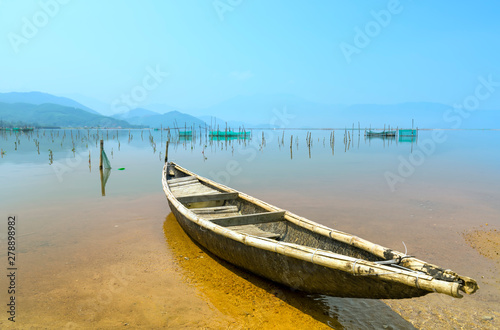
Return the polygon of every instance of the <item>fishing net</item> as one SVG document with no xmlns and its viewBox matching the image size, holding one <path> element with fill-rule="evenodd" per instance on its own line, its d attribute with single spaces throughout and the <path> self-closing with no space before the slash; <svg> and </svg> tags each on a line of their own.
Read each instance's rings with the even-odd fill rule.
<svg viewBox="0 0 500 330">
<path fill-rule="evenodd" d="M 105 196 L 105 187 L 110 175 L 111 171 L 111 166 L 108 158 L 103 148 L 102 153 L 102 162 L 103 170 L 102 168 L 100 172 L 101 174 L 101 184 L 102 196 Z"/>
<path fill-rule="evenodd" d="M 104 168 L 104 169 L 100 171 L 101 175 L 101 186 L 102 196 L 105 196 L 105 187 L 108 180 L 110 176 L 111 171 L 112 170 L 108 168 Z"/>
<path fill-rule="evenodd" d="M 111 169 L 111 166 L 108 158 L 103 148 L 102 153 L 102 162 L 103 168 L 107 169 Z"/>
</svg>

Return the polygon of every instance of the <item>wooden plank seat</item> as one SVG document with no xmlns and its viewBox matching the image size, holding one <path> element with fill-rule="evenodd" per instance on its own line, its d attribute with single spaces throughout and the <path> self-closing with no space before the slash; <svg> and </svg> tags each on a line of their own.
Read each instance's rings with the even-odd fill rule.
<svg viewBox="0 0 500 330">
<path fill-rule="evenodd" d="M 274 222 L 279 221 L 283 221 L 284 217 L 285 211 L 278 211 L 274 212 L 269 212 L 249 214 L 240 215 L 232 217 L 227 217 L 210 220 L 213 222 L 221 226 L 227 227 L 234 226 L 251 225 L 261 223 Z"/>
<path fill-rule="evenodd" d="M 233 200 L 238 198 L 238 193 L 234 192 L 236 193 L 219 193 L 203 194 L 180 197 L 176 197 L 178 201 L 184 204 L 201 202 L 216 201 Z"/>
<path fill-rule="evenodd" d="M 217 218 L 228 217 L 238 216 L 240 214 L 237 206 L 232 205 L 228 206 L 203 207 L 193 208 L 189 209 L 198 215 L 205 220 L 209 220 Z"/>
<path fill-rule="evenodd" d="M 199 186 L 203 186 L 203 184 L 198 181 L 183 181 L 185 182 L 181 182 L 173 184 L 169 186 L 171 190 L 179 190 L 179 188 L 187 188 L 188 186 L 192 186 L 196 185 Z"/>
<path fill-rule="evenodd" d="M 234 205 L 231 205 L 227 206 L 207 207 L 198 208 L 194 208 L 190 210 L 197 214 L 208 214 L 227 213 L 231 213 L 238 212 L 238 207 Z"/>
<path fill-rule="evenodd" d="M 183 176 L 185 177 L 173 178 L 168 180 L 169 185 L 170 184 L 173 183 L 184 182 L 182 181 L 198 180 L 197 177 L 193 176 Z"/>
<path fill-rule="evenodd" d="M 202 195 L 213 194 L 219 194 L 219 191 L 211 187 L 201 183 L 199 181 L 179 186 L 171 187 L 170 188 L 172 192 L 176 198 L 187 196 L 197 195 L 204 194 Z"/>
<path fill-rule="evenodd" d="M 265 238 L 274 239 L 280 238 L 281 235 L 279 234 L 264 231 L 254 225 L 241 225 L 239 226 L 233 226 L 229 227 L 229 228 L 238 232 L 241 233 Z"/>
<path fill-rule="evenodd" d="M 195 183 L 199 183 L 199 180 L 194 176 L 188 176 L 186 177 L 176 178 L 169 180 L 168 181 L 169 186 L 170 188 L 182 186 Z"/>
</svg>

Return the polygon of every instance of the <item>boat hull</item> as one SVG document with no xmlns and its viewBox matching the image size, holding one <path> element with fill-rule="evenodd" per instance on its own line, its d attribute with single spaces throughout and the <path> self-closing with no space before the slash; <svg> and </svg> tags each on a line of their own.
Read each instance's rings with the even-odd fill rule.
<svg viewBox="0 0 500 330">
<path fill-rule="evenodd" d="M 459 291 L 472 294 L 479 288 L 476 281 L 468 277 L 459 275 L 454 272 L 387 248 L 353 235 L 324 226 L 197 175 L 173 163 L 164 165 L 162 183 L 171 210 L 184 231 L 196 242 L 215 255 L 237 266 L 276 282 L 301 291 L 344 297 L 371 298 L 404 298 L 417 297 L 433 292 L 446 294 L 458 298 L 462 297 Z"/>
<path fill-rule="evenodd" d="M 371 276 L 358 276 L 277 253 L 249 246 L 204 228 L 181 213 L 169 202 L 170 208 L 182 228 L 193 240 L 218 257 L 232 264 L 258 275 L 296 290 L 312 293 L 342 297 L 388 299 L 396 299 L 416 297 L 425 295 L 430 292 L 399 283 L 385 282 Z"/>
</svg>

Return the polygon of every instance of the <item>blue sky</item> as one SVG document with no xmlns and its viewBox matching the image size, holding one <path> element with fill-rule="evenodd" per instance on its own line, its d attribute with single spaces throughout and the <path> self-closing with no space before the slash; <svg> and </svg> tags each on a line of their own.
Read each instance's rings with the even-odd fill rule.
<svg viewBox="0 0 500 330">
<path fill-rule="evenodd" d="M 60 95 L 80 94 L 111 104 L 125 94 L 139 93 L 141 106 L 154 103 L 163 103 L 182 108 L 210 106 L 239 95 L 287 93 L 320 103 L 343 104 L 373 103 L 386 104 L 412 101 L 424 101 L 454 104 L 474 93 L 479 77 L 490 77 L 493 82 L 500 82 L 500 3 L 493 1 L 350 1 L 252 0 L 146 1 L 42 0 L 34 1 L 0 0 L 0 91 L 39 91 Z M 481 108 L 500 109 L 500 84 L 487 100 L 482 101 Z M 346 47 L 357 47 L 349 56 L 345 54 Z M 156 79 L 150 75 L 156 70 Z"/>
</svg>

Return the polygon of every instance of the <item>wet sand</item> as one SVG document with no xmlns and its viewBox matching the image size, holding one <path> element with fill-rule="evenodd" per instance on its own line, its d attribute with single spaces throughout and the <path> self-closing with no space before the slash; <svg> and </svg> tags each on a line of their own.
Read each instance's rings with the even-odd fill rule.
<svg viewBox="0 0 500 330">
<path fill-rule="evenodd" d="M 462 236 L 467 245 L 474 249 L 476 259 L 488 258 L 490 262 L 485 263 L 490 267 L 477 269 L 468 273 L 475 274 L 481 289 L 475 295 L 474 299 L 466 295 L 462 300 L 442 295 L 431 295 L 406 301 L 386 300 L 384 302 L 406 319 L 410 320 L 414 326 L 420 329 L 433 329 L 437 328 L 444 329 L 462 328 L 473 329 L 500 329 L 500 304 L 498 300 L 498 293 L 500 289 L 500 246 L 500 229 L 488 229 L 487 225 L 482 225 L 463 232 Z M 471 262 L 472 269 L 475 264 Z"/>
<path fill-rule="evenodd" d="M 469 245 L 476 250 L 483 256 L 494 261 L 498 265 L 500 265 L 500 230 L 494 229 L 488 229 L 488 223 L 483 226 L 480 226 L 480 228 L 475 228 L 469 231 L 463 233 L 464 238 Z M 499 278 L 497 283 L 500 283 L 500 278 Z"/>
</svg>

